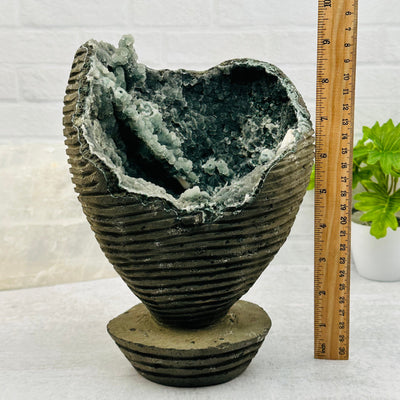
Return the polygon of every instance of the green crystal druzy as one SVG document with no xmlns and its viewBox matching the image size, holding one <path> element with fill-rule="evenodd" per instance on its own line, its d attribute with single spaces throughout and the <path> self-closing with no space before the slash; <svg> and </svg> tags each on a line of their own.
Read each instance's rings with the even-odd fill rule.
<svg viewBox="0 0 400 400">
<path fill-rule="evenodd" d="M 177 70 L 154 70 L 138 63 L 131 36 L 125 36 L 120 40 L 118 49 L 108 43 L 89 41 L 95 50 L 89 61 L 90 69 L 87 76 L 89 91 L 84 100 L 84 113 L 73 122 L 83 133 L 91 151 L 117 176 L 119 186 L 127 191 L 150 197 L 158 197 L 164 199 L 176 208 L 187 211 L 206 211 L 216 219 L 227 208 L 238 208 L 253 198 L 269 169 L 286 154 L 296 149 L 296 143 L 312 129 L 308 112 L 294 86 L 280 70 L 268 63 L 248 59 L 228 61 L 204 72 Z"/>
</svg>

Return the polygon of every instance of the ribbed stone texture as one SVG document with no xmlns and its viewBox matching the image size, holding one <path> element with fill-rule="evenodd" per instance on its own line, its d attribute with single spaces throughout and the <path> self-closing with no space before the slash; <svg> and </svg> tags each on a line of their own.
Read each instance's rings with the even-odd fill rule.
<svg viewBox="0 0 400 400">
<path fill-rule="evenodd" d="M 67 150 L 73 182 L 86 216 L 104 253 L 122 278 L 158 321 L 169 325 L 194 328 L 208 325 L 224 316 L 230 308 L 254 283 L 286 240 L 305 192 L 313 159 L 313 133 L 308 113 L 300 96 L 288 78 L 273 65 L 252 60 L 232 60 L 204 72 L 180 71 L 155 71 L 137 63 L 129 38 L 124 37 L 118 48 L 91 40 L 77 50 L 65 96 L 64 121 Z"/>
<path fill-rule="evenodd" d="M 198 329 L 184 329 L 167 327 L 157 324 L 143 304 L 139 304 L 112 320 L 108 325 L 108 331 L 120 349 L 136 370 L 145 377 L 155 382 L 171 386 L 202 386 L 222 383 L 233 379 L 246 369 L 262 344 L 271 326 L 271 321 L 265 311 L 255 304 L 243 301 L 238 301 L 221 320 L 209 327 Z"/>
</svg>

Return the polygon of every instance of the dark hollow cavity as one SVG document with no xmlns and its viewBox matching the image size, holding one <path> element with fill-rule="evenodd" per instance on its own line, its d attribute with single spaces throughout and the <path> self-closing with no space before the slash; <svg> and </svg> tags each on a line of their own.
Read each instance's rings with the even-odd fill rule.
<svg viewBox="0 0 400 400">
<path fill-rule="evenodd" d="M 175 164 L 156 156 L 146 142 L 138 136 L 111 90 L 103 87 L 98 83 L 94 83 L 93 91 L 96 108 L 94 117 L 98 119 L 104 132 L 113 140 L 124 165 L 125 173 L 133 178 L 140 178 L 165 188 L 167 192 L 176 198 L 189 187 L 197 186 L 211 195 L 214 191 L 249 173 L 258 165 L 264 163 L 259 159 L 263 149 L 276 150 L 288 129 L 298 127 L 296 113 L 285 88 L 276 76 L 266 71 L 262 66 L 252 65 L 243 60 L 228 62 L 209 70 L 207 74 L 191 71 L 153 70 L 145 67 L 144 78 L 138 79 L 137 64 L 113 65 L 110 58 L 97 54 L 104 66 L 122 82 L 121 87 L 132 96 L 133 100 L 140 100 L 143 113 L 151 115 L 155 108 L 162 115 L 162 125 L 179 138 L 183 157 L 192 162 L 192 168 L 190 173 L 177 168 Z M 162 133 L 156 126 L 153 131 L 161 144 L 171 148 L 171 143 L 163 142 Z"/>
</svg>

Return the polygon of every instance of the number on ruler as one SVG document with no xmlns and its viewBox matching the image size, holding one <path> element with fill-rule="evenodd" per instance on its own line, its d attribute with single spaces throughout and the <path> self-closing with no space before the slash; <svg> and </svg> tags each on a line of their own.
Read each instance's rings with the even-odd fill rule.
<svg viewBox="0 0 400 400">
<path fill-rule="evenodd" d="M 315 353 L 322 358 L 338 358 L 343 359 L 348 357 L 348 327 L 349 253 L 349 230 L 351 195 L 351 162 L 353 121 L 355 42 L 357 7 L 357 0 L 345 0 L 334 2 L 330 0 L 319 0 L 318 19 L 317 94 L 316 137 L 315 248 L 315 346 Z M 335 62 L 342 59 L 342 63 Z M 334 303 L 334 307 L 327 306 Z"/>
</svg>

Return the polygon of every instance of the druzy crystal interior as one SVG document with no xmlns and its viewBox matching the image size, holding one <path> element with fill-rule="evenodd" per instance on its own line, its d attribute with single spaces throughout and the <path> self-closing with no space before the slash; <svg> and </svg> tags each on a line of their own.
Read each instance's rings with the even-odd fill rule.
<svg viewBox="0 0 400 400">
<path fill-rule="evenodd" d="M 307 110 L 298 99 L 298 94 L 292 83 L 274 65 L 249 59 L 227 61 L 205 72 L 187 71 L 153 70 L 138 62 L 131 36 L 125 36 L 120 40 L 118 48 L 106 43 L 89 41 L 95 50 L 89 60 L 90 67 L 87 77 L 89 92 L 84 94 L 84 108 L 82 114 L 74 120 L 74 125 L 82 131 L 91 151 L 116 175 L 119 187 L 131 192 L 150 197 L 162 198 L 179 209 L 187 211 L 206 211 L 215 218 L 228 208 L 238 207 L 251 200 L 271 167 L 285 155 L 296 148 L 296 144 L 311 127 Z"/>
</svg>

